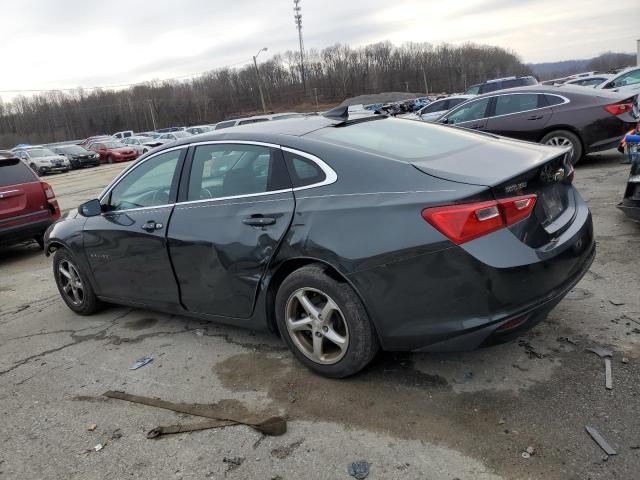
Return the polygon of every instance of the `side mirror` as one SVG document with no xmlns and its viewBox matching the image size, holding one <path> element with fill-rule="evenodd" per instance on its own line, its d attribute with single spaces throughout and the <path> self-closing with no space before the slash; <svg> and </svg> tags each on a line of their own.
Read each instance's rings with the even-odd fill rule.
<svg viewBox="0 0 640 480">
<path fill-rule="evenodd" d="M 444 119 L 439 120 L 439 123 L 446 124 L 450 123 L 448 122 L 450 121 L 446 118 L 442 118 Z"/>
<path fill-rule="evenodd" d="M 102 212 L 102 207 L 98 199 L 93 199 L 82 204 L 78 207 L 78 211 L 82 216 L 87 217 L 99 216 Z"/>
<path fill-rule="evenodd" d="M 606 89 L 611 89 L 613 86 L 613 82 L 610 82 L 606 84 L 601 88 Z"/>
</svg>

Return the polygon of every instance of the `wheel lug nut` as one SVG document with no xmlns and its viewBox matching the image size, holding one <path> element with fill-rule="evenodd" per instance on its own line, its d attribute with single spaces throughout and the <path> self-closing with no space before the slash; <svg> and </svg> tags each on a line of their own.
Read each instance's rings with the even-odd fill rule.
<svg viewBox="0 0 640 480">
<path fill-rule="evenodd" d="M 327 326 L 323 326 L 322 328 L 323 332 L 326 332 L 324 333 L 328 332 L 328 328 Z"/>
<path fill-rule="evenodd" d="M 321 337 L 322 335 L 320 331 L 316 331 L 315 335 L 318 337 Z"/>
</svg>

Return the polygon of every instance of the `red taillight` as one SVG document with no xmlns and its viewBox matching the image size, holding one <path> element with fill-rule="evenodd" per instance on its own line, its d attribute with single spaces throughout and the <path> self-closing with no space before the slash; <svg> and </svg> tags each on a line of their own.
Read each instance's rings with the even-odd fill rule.
<svg viewBox="0 0 640 480">
<path fill-rule="evenodd" d="M 47 200 L 50 200 L 55 198 L 55 196 L 54 192 L 52 188 L 47 182 L 42 181 L 40 182 L 45 193 Z"/>
<path fill-rule="evenodd" d="M 633 107 L 633 103 L 618 103 L 616 104 L 608 105 L 603 108 L 611 114 L 616 116 L 632 111 Z"/>
<path fill-rule="evenodd" d="M 430 208 L 424 209 L 421 216 L 430 224 L 453 242 L 459 245 L 490 233 L 518 222 L 528 217 L 532 212 L 536 202 L 536 195 L 527 195 L 500 200 Z"/>
</svg>

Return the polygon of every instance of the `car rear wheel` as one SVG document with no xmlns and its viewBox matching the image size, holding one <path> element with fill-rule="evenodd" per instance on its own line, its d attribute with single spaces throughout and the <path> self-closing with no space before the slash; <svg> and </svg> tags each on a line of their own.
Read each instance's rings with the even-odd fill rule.
<svg viewBox="0 0 640 480">
<path fill-rule="evenodd" d="M 326 274 L 324 265 L 309 265 L 295 271 L 284 280 L 276 295 L 276 318 L 279 330 L 289 348 L 306 367 L 323 376 L 334 378 L 342 378 L 355 374 L 367 365 L 374 358 L 379 348 L 377 337 L 363 304 L 353 289 L 345 283 L 335 280 Z"/>
<path fill-rule="evenodd" d="M 99 310 L 101 304 L 96 296 L 90 283 L 79 267 L 75 259 L 64 249 L 59 249 L 54 253 L 53 263 L 54 275 L 58 289 L 62 298 L 70 309 L 81 315 L 90 315 Z"/>
<path fill-rule="evenodd" d="M 575 165 L 582 157 L 583 151 L 582 144 L 578 136 L 571 132 L 566 130 L 557 130 L 549 133 L 542 138 L 541 143 L 552 146 L 563 147 L 571 147 L 571 163 Z"/>
</svg>

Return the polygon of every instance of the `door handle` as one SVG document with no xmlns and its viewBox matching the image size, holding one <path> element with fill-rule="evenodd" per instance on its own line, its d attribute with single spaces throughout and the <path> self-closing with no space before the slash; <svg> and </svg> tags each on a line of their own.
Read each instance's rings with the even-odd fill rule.
<svg viewBox="0 0 640 480">
<path fill-rule="evenodd" d="M 532 117 L 528 117 L 527 120 L 538 120 L 543 118 L 543 116 L 530 116 Z"/>
<path fill-rule="evenodd" d="M 150 232 L 164 228 L 162 223 L 158 223 L 154 221 L 148 221 L 140 227 L 147 232 Z"/>
<path fill-rule="evenodd" d="M 272 217 L 267 217 L 257 216 L 243 219 L 242 221 L 245 225 L 254 226 L 265 226 L 272 225 L 276 223 L 276 219 Z"/>
</svg>

